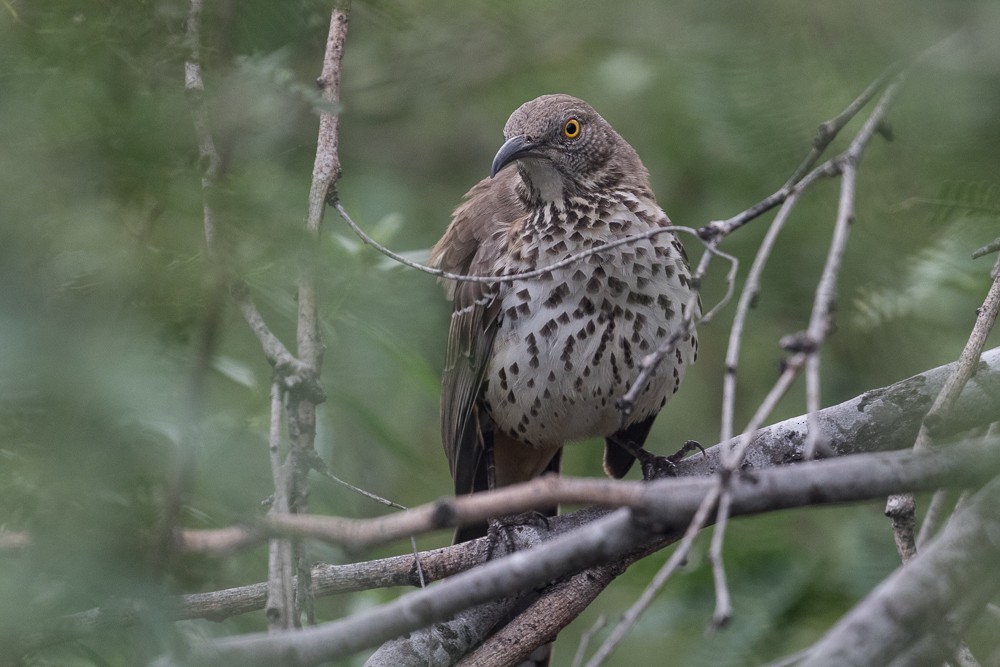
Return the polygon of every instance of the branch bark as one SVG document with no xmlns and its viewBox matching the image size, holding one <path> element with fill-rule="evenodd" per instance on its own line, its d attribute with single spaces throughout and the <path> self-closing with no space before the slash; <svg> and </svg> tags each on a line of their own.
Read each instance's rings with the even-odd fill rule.
<svg viewBox="0 0 1000 667">
<path fill-rule="evenodd" d="M 249 666 L 276 664 L 303 666 L 338 659 L 362 649 L 444 620 L 465 608 L 529 591 L 549 581 L 644 550 L 650 541 L 662 545 L 662 535 L 674 536 L 687 526 L 705 495 L 717 487 L 712 479 L 669 479 L 643 484 L 641 510 L 619 509 L 613 511 L 585 510 L 553 522 L 555 537 L 536 547 L 515 552 L 374 609 L 365 610 L 350 617 L 294 633 L 244 635 L 195 645 L 184 658 L 185 665 L 206 665 L 231 662 Z M 974 486 L 994 476 L 1000 467 L 1000 447 L 964 445 L 920 455 L 910 452 L 861 455 L 736 474 L 731 485 L 732 516 L 817 504 L 840 503 L 882 497 L 899 488 L 918 490 L 947 486 Z M 536 529 L 521 525 L 515 532 L 543 540 L 550 536 Z M 164 658 L 156 663 L 160 667 L 176 664 L 171 658 Z M 570 519 L 584 524 L 566 532 Z"/>
<path fill-rule="evenodd" d="M 316 407 L 325 397 L 314 389 L 320 376 L 324 349 L 321 337 L 317 304 L 315 272 L 318 262 L 315 257 L 306 257 L 303 262 L 298 284 L 297 356 L 311 382 L 291 386 L 288 391 L 286 412 L 289 436 L 289 451 L 283 470 L 287 477 L 283 485 L 288 492 L 288 511 L 294 515 L 307 512 L 309 495 L 308 474 L 315 464 Z M 318 242 L 326 205 L 341 171 L 338 149 L 340 75 L 350 8 L 349 0 L 336 1 L 332 11 L 321 76 L 317 81 L 325 101 L 333 111 L 321 113 L 306 223 L 307 232 Z M 298 613 L 304 613 L 310 623 L 314 623 L 309 560 L 305 553 L 305 544 L 293 540 L 298 572 L 295 599 Z"/>
<path fill-rule="evenodd" d="M 835 665 L 839 666 L 940 664 L 952 655 L 961 635 L 987 602 L 1000 588 L 1000 577 L 995 564 L 1000 561 L 1000 515 L 996 511 L 1000 498 L 1000 480 L 993 480 L 954 515 L 946 528 L 936 540 L 882 583 L 823 637 L 800 664 L 812 667 Z"/>
</svg>

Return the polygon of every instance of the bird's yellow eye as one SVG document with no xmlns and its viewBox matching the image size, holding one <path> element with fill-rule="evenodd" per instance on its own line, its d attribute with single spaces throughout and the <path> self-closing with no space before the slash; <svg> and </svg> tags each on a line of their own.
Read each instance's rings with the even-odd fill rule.
<svg viewBox="0 0 1000 667">
<path fill-rule="evenodd" d="M 565 137 L 571 139 L 575 139 L 580 135 L 581 129 L 580 121 L 574 118 L 570 118 L 563 124 L 562 132 Z"/>
</svg>

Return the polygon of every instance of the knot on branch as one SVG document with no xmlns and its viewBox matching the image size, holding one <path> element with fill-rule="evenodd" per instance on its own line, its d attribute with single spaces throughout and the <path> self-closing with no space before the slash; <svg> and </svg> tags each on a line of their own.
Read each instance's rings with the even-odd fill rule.
<svg viewBox="0 0 1000 667">
<path fill-rule="evenodd" d="M 430 518 L 431 524 L 437 528 L 442 528 L 454 525 L 456 520 L 456 511 L 453 499 L 448 498 L 439 500 L 435 505 Z"/>
<path fill-rule="evenodd" d="M 779 341 L 779 346 L 784 350 L 791 353 L 813 354 L 818 350 L 819 346 L 818 342 L 805 331 L 801 331 L 793 334 L 789 334 L 782 337 Z"/>
<path fill-rule="evenodd" d="M 340 167 L 338 166 L 325 195 L 324 200 L 326 204 L 332 207 L 336 207 L 339 201 L 339 193 L 334 183 L 340 179 L 342 171 Z"/>
<path fill-rule="evenodd" d="M 307 400 L 315 404 L 326 402 L 327 396 L 319 381 L 317 373 L 295 358 L 277 359 L 272 362 L 277 377 L 287 392 L 300 400 Z"/>
<path fill-rule="evenodd" d="M 709 242 L 725 234 L 727 230 L 723 222 L 721 221 L 712 221 L 697 230 L 697 235 L 702 241 Z"/>
<path fill-rule="evenodd" d="M 813 147 L 819 150 L 824 149 L 838 132 L 839 128 L 835 120 L 827 120 L 819 125 L 813 141 Z"/>
</svg>

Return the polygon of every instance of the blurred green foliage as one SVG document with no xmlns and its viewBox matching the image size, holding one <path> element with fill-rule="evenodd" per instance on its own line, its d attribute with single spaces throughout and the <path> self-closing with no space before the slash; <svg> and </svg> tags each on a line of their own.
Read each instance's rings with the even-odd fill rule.
<svg viewBox="0 0 1000 667">
<path fill-rule="evenodd" d="M 861 168 L 857 214 L 840 289 L 838 329 L 823 355 L 825 405 L 956 358 L 986 287 L 991 259 L 969 260 L 969 254 L 998 235 L 996 163 L 1000 150 L 1000 5 L 991 0 L 806 3 L 788 0 L 737 3 L 671 2 L 355 1 L 343 72 L 340 195 L 355 218 L 393 248 L 420 253 L 436 241 L 465 190 L 486 174 L 507 117 L 521 102 L 547 92 L 567 92 L 587 99 L 636 147 L 649 169 L 661 203 L 677 224 L 696 226 L 737 213 L 779 187 L 806 153 L 818 123 L 836 114 L 886 67 L 962 30 L 910 78 L 890 115 L 895 141 L 873 143 Z M 0 529 L 31 533 L 30 551 L 0 556 L 0 648 L 49 619 L 135 595 L 150 601 L 147 623 L 29 655 L 34 665 L 138 665 L 182 636 L 216 635 L 263 628 L 259 612 L 225 622 L 157 623 L 165 595 L 255 583 L 267 574 L 263 549 L 224 558 L 178 558 L 159 571 L 150 553 L 156 521 L 193 413 L 202 415 L 195 451 L 195 482 L 181 517 L 186 527 L 220 527 L 260 512 L 272 486 L 266 448 L 270 368 L 234 306 L 226 302 L 207 385 L 192 409 L 191 381 L 201 334 L 213 305 L 201 220 L 200 166 L 182 79 L 186 4 L 178 0 L 2 1 L 0 11 Z M 313 85 L 327 34 L 328 2 L 208 2 L 203 46 L 207 102 L 224 164 L 217 200 L 226 262 L 246 279 L 273 330 L 291 345 L 295 323 L 294 287 L 299 265 L 315 252 L 302 232 L 319 105 Z M 318 448 L 336 476 L 409 506 L 447 494 L 451 486 L 437 434 L 437 393 L 449 308 L 433 279 L 390 266 L 329 215 L 319 253 L 327 403 L 321 407 Z M 615 664 L 640 664 L 644 655 L 670 655 L 672 665 L 736 665 L 756 663 L 804 647 L 897 564 L 889 532 L 877 502 L 868 507 L 797 512 L 735 523 L 725 552 L 737 615 L 726 631 L 703 637 L 713 601 L 709 572 L 697 555 L 616 655 Z M 822 182 L 803 199 L 770 267 L 744 344 L 738 418 L 742 424 L 776 375 L 779 336 L 804 329 L 835 213 L 837 186 Z M 653 431 L 651 448 L 667 453 L 688 438 L 715 443 L 729 309 L 702 332 L 702 358 Z M 556 664 L 568 664 L 579 636 L 602 612 L 615 619 L 663 560 L 657 555 L 631 569 L 563 634 Z M 385 509 L 316 477 L 311 502 L 316 512 L 369 517 Z M 725 242 L 746 270 L 767 223 L 760 219 Z M 396 594 L 382 591 L 319 602 L 324 621 Z M 600 475 L 598 447 L 578 445 L 566 455 L 569 473 Z M 802 411 L 801 391 L 786 399 L 775 419 Z M 721 266 L 705 286 L 708 303 L 724 290 Z M 337 549 L 315 546 L 316 560 L 343 561 Z M 421 539 L 424 546 L 444 543 L 444 535 Z M 833 148 L 845 147 L 856 121 Z M 369 556 L 408 549 L 404 543 Z"/>
</svg>

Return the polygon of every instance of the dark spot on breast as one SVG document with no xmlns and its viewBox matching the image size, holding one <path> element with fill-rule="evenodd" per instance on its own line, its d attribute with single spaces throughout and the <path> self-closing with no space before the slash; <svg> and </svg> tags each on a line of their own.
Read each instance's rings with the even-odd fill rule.
<svg viewBox="0 0 1000 667">
<path fill-rule="evenodd" d="M 671 299 L 662 294 L 657 297 L 657 303 L 663 310 L 665 318 L 669 320 L 674 318 L 675 313 Z"/>
<path fill-rule="evenodd" d="M 526 287 L 517 292 L 517 296 L 522 300 L 525 301 L 529 300 L 531 296 L 530 292 Z"/>
<path fill-rule="evenodd" d="M 653 302 L 653 297 L 649 294 L 638 292 L 634 292 L 630 291 L 626 299 L 627 302 L 644 306 L 650 306 Z"/>
<path fill-rule="evenodd" d="M 564 282 L 554 288 L 548 297 L 544 302 L 543 305 L 548 308 L 553 308 L 562 302 L 563 298 L 569 293 L 569 286 Z"/>
<path fill-rule="evenodd" d="M 608 276 L 607 283 L 613 294 L 618 295 L 623 293 L 628 287 L 628 283 L 613 276 Z"/>
</svg>

